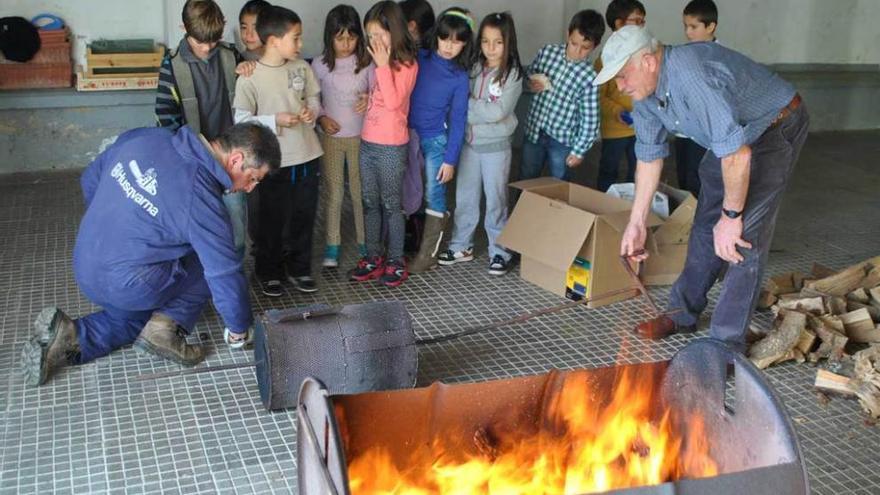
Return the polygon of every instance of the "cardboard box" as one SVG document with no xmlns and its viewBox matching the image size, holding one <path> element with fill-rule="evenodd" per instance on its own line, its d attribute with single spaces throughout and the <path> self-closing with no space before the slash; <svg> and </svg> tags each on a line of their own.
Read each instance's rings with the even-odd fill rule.
<svg viewBox="0 0 880 495">
<path fill-rule="evenodd" d="M 661 183 L 657 190 L 667 195 L 672 205 L 676 205 L 667 219 L 650 231 L 648 236 L 647 247 L 650 255 L 642 267 L 641 276 L 646 285 L 669 285 L 674 283 L 683 269 L 687 253 L 687 247 L 696 209 L 697 201 L 691 193 L 685 190 L 676 189 Z"/>
<path fill-rule="evenodd" d="M 521 276 L 526 280 L 561 296 L 565 296 L 568 272 L 575 258 L 579 257 L 589 262 L 591 269 L 587 293 L 594 296 L 631 286 L 632 282 L 619 260 L 621 238 L 629 218 L 632 203 L 589 188 L 548 177 L 510 183 L 523 192 L 498 240 L 498 243 L 522 254 Z M 648 248 L 654 260 L 645 264 L 645 279 L 657 285 L 675 278 L 682 268 L 692 221 L 695 201 L 691 204 L 684 196 L 665 188 L 664 192 L 674 195 L 683 201 L 666 222 L 652 213 L 648 219 L 649 232 Z M 597 307 L 631 297 L 636 292 L 589 303 L 589 307 Z"/>
<path fill-rule="evenodd" d="M 510 186 L 523 190 L 519 200 L 498 240 L 499 244 L 519 252 L 522 256 L 521 275 L 525 280 L 561 296 L 565 297 L 568 270 L 577 256 L 590 263 L 591 270 L 587 293 L 593 296 L 630 286 L 631 282 L 619 259 L 621 235 L 628 222 L 631 203 L 579 185 L 548 177 L 514 182 Z M 597 307 L 628 298 L 635 294 L 625 294 L 589 303 L 589 307 Z M 658 225 L 661 221 L 653 213 L 650 219 L 651 225 Z"/>
</svg>

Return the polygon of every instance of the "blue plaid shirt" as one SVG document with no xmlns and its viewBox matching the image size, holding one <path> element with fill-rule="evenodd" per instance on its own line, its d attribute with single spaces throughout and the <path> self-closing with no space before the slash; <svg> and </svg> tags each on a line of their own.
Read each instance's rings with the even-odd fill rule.
<svg viewBox="0 0 880 495">
<path fill-rule="evenodd" d="M 651 161 L 664 158 L 669 154 L 667 132 L 679 133 L 688 136 L 702 147 L 709 149 L 718 157 L 730 155 L 742 146 L 756 141 L 795 95 L 793 86 L 765 67 L 739 53 L 711 41 L 664 48 L 659 78 L 654 94 L 634 104 L 633 116 L 636 133 L 635 152 L 640 161 Z"/>
<path fill-rule="evenodd" d="M 566 59 L 565 44 L 551 44 L 543 47 L 527 70 L 527 75 L 542 73 L 549 78 L 552 88 L 535 95 L 532 100 L 526 124 L 526 137 L 530 142 L 537 143 L 542 132 L 571 149 L 570 153 L 581 158 L 592 145 L 598 135 L 599 117 L 598 90 L 592 83 L 596 76 L 596 72 L 587 60 L 573 62 Z"/>
</svg>

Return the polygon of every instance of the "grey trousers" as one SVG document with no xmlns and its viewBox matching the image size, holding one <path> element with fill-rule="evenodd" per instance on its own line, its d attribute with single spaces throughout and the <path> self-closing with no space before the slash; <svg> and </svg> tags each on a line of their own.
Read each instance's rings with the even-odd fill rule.
<svg viewBox="0 0 880 495">
<path fill-rule="evenodd" d="M 473 247 L 474 233 L 479 221 L 481 200 L 482 193 L 486 193 L 486 210 L 484 223 L 489 245 L 489 260 L 498 254 L 506 261 L 510 261 L 510 254 L 495 242 L 508 220 L 508 199 L 507 190 L 511 161 L 511 149 L 485 153 L 476 152 L 470 145 L 464 144 L 459 162 L 456 180 L 456 201 L 453 232 L 449 246 L 452 251 L 460 251 Z"/>
<path fill-rule="evenodd" d="M 680 325 L 696 325 L 700 314 L 708 306 L 707 294 L 714 284 L 723 268 L 727 268 L 718 302 L 711 320 L 710 336 L 737 345 L 744 344 L 750 319 L 755 307 L 775 227 L 776 219 L 781 200 L 808 132 L 809 117 L 804 104 L 768 130 L 752 145 L 749 187 L 743 218 L 743 239 L 753 244 L 751 249 L 738 249 L 744 260 L 738 264 L 729 264 L 714 254 L 713 228 L 720 218 L 724 193 L 721 165 L 721 160 L 709 150 L 698 167 L 701 187 L 684 270 L 672 288 L 669 304 L 669 310 L 682 310 L 671 317 Z"/>
</svg>

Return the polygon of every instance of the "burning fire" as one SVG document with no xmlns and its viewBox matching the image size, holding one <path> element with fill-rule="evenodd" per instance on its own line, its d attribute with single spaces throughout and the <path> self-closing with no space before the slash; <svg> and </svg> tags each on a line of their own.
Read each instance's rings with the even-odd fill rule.
<svg viewBox="0 0 880 495">
<path fill-rule="evenodd" d="M 349 466 L 350 489 L 356 494 L 447 494 L 454 495 L 477 494 L 584 494 L 631 487 L 660 484 L 670 480 L 715 476 L 718 468 L 708 455 L 708 445 L 701 416 L 687 418 L 687 441 L 674 427 L 670 410 L 657 415 L 652 406 L 656 398 L 652 380 L 635 376 L 628 369 L 617 377 L 613 394 L 605 407 L 593 407 L 596 396 L 583 373 L 569 372 L 560 391 L 551 397 L 537 431 L 500 435 L 488 428 L 474 432 L 474 453 L 462 453 L 460 449 L 447 448 L 440 440 L 412 452 L 406 466 L 396 466 L 386 448 L 375 447 L 354 459 Z"/>
</svg>

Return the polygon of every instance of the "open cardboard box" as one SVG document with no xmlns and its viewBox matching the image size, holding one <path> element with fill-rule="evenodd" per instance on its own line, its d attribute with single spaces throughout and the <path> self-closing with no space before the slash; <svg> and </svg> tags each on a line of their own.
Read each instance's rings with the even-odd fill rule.
<svg viewBox="0 0 880 495">
<path fill-rule="evenodd" d="M 686 258 L 688 244 L 696 210 L 697 201 L 691 193 L 685 190 L 677 189 L 661 183 L 657 189 L 668 196 L 671 205 L 677 205 L 671 212 L 668 218 L 664 220 L 662 224 L 651 230 L 647 244 L 650 255 L 642 268 L 641 275 L 644 282 L 648 285 L 669 285 L 674 283 L 683 269 Z"/>
<path fill-rule="evenodd" d="M 621 238 L 629 218 L 632 203 L 583 186 L 548 177 L 513 182 L 510 186 L 523 190 L 520 198 L 498 240 L 500 244 L 522 254 L 521 277 L 560 296 L 565 296 L 566 275 L 576 256 L 590 262 L 591 268 L 587 297 L 631 286 L 632 282 L 619 260 Z M 676 195 L 679 205 L 665 222 L 653 213 L 649 215 L 648 224 L 650 231 L 647 247 L 651 255 L 643 268 L 643 280 L 650 284 L 665 284 L 673 282 L 682 269 L 696 202 L 689 193 L 680 194 L 664 186 L 663 192 Z M 596 307 L 632 297 L 625 293 L 618 296 L 590 303 L 588 307 Z"/>
</svg>

